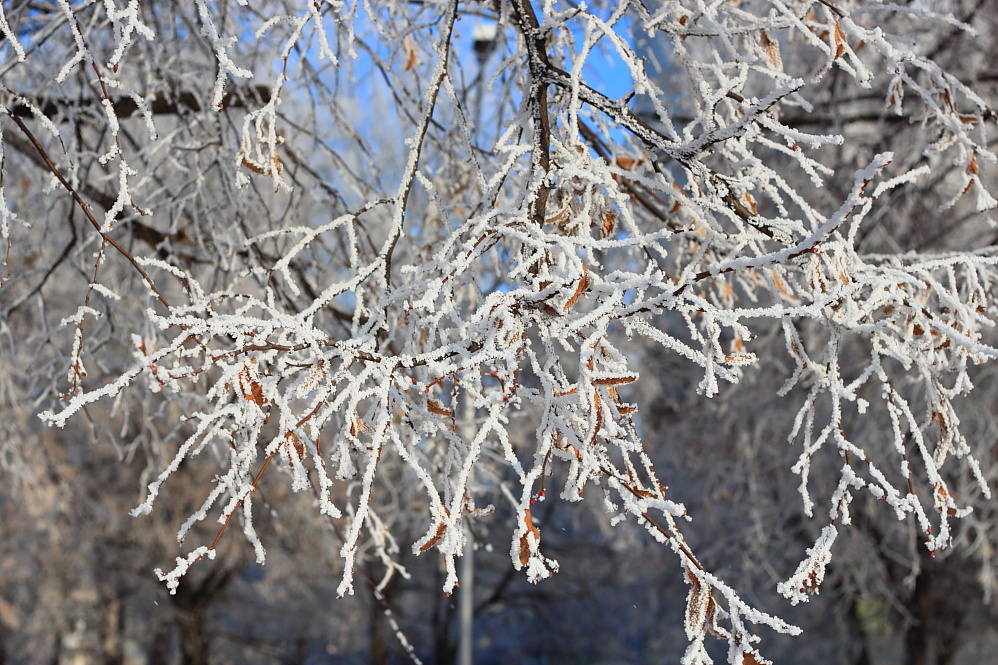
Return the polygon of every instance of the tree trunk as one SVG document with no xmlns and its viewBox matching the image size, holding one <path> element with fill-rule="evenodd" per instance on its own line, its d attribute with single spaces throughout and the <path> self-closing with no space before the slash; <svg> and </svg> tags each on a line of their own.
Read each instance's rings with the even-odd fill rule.
<svg viewBox="0 0 998 665">
<path fill-rule="evenodd" d="M 381 593 L 381 600 L 376 596 L 373 590 L 371 596 L 370 635 L 371 665 L 388 665 L 391 653 L 390 645 L 395 644 L 396 640 L 389 623 L 386 608 L 390 611 L 400 588 L 397 576 L 387 584 Z M 375 578 L 372 570 L 368 572 L 371 579 Z"/>
<path fill-rule="evenodd" d="M 204 612 L 197 610 L 182 611 L 178 609 L 176 616 L 180 630 L 184 665 L 208 665 L 209 659 L 209 645 L 206 633 L 204 629 Z"/>
<path fill-rule="evenodd" d="M 437 665 L 455 665 L 457 653 L 457 646 L 454 641 L 449 635 L 441 632 L 436 635 L 435 641 L 436 661 Z"/>
<path fill-rule="evenodd" d="M 929 633 L 932 615 L 929 562 L 925 560 L 927 556 L 923 555 L 923 559 L 920 571 L 916 577 L 915 584 L 908 606 L 909 611 L 914 620 L 907 628 L 904 639 L 904 650 L 902 662 L 905 665 L 927 665 L 928 659 Z"/>
<path fill-rule="evenodd" d="M 853 665 L 872 665 L 867 642 L 866 634 L 859 613 L 859 599 L 852 599 L 849 615 L 847 620 L 851 633 L 848 637 L 849 651 L 848 657 L 849 661 Z"/>
<path fill-rule="evenodd" d="M 100 586 L 101 599 L 102 624 L 101 649 L 103 653 L 103 661 L 105 665 L 122 665 L 124 658 L 123 630 L 123 609 L 119 597 L 109 585 L 104 584 Z"/>
<path fill-rule="evenodd" d="M 168 665 L 168 645 L 169 637 L 167 631 L 160 627 L 154 635 L 152 647 L 152 651 L 150 655 L 149 665 Z"/>
<path fill-rule="evenodd" d="M 369 630 L 370 648 L 371 655 L 370 660 L 371 665 L 387 665 L 388 661 L 388 651 L 386 643 L 387 623 L 383 608 L 377 598 L 372 594 L 371 598 Z"/>
<path fill-rule="evenodd" d="M 436 665 L 455 665 L 457 652 L 457 646 L 452 636 L 451 631 L 454 615 L 454 602 L 450 596 L 439 600 L 435 605 L 432 628 L 433 632 L 435 659 Z M 438 570 L 437 589 L 442 585 L 442 574 Z"/>
<path fill-rule="evenodd" d="M 184 665 L 209 665 L 210 641 L 205 626 L 209 608 L 212 603 L 235 577 L 235 569 L 218 566 L 203 580 L 197 584 L 187 579 L 178 588 L 176 594 L 172 596 L 175 617 L 181 633 L 181 644 Z"/>
</svg>

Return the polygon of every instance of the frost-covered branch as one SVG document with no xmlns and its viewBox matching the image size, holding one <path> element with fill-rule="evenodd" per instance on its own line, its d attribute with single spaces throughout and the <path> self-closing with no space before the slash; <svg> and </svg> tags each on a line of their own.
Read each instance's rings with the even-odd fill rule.
<svg viewBox="0 0 998 665">
<path fill-rule="evenodd" d="M 703 565 L 683 529 L 695 519 L 654 466 L 657 451 L 637 407 L 656 352 L 677 358 L 704 397 L 715 397 L 776 356 L 790 364 L 768 393 L 801 398 L 785 433 L 796 459 L 783 468 L 821 534 L 778 591 L 795 604 L 819 590 L 857 494 L 866 493 L 899 519 L 913 519 L 929 551 L 948 549 L 979 497 L 990 498 L 996 475 L 961 429 L 958 402 L 972 391 L 976 367 L 996 360 L 996 253 L 978 238 L 991 229 L 994 121 L 987 90 L 976 90 L 904 35 L 953 26 L 975 35 L 957 16 L 868 2 L 614 3 L 404 3 L 274 2 L 260 8 L 197 0 L 171 5 L 58 2 L 24 30 L 0 9 L 0 30 L 7 41 L 0 123 L 5 172 L 24 171 L 21 185 L 0 181 L 7 264 L 55 227 L 56 209 L 87 218 L 71 263 L 88 281 L 30 284 L 15 277 L 11 293 L 38 293 L 75 332 L 57 347 L 71 386 L 41 390 L 42 420 L 58 427 L 96 403 L 153 399 L 170 434 L 168 454 L 156 454 L 138 515 L 156 511 L 182 465 L 212 466 L 215 478 L 176 535 L 198 541 L 162 578 L 174 592 L 189 569 L 214 551 L 228 525 L 238 523 L 262 563 L 265 553 L 256 491 L 272 477 L 314 497 L 319 513 L 342 533 L 340 594 L 352 593 L 357 565 L 370 556 L 395 571 L 397 522 L 419 525 L 410 552 L 444 560 L 446 594 L 459 584 L 455 560 L 469 553 L 464 522 L 489 519 L 500 496 L 515 516 L 508 526 L 511 565 L 535 583 L 560 570 L 544 549 L 537 503 L 555 500 L 600 504 L 614 525 L 632 520 L 672 551 L 688 586 L 686 665 L 708 663 L 707 634 L 728 642 L 729 663 L 764 663 L 754 626 L 793 633 L 797 628 L 748 604 L 729 583 Z M 905 238 L 937 219 L 955 220 L 943 246 L 906 251 Z M 421 495 L 402 515 L 387 516 L 381 497 L 400 478 Z M 466 40 L 475 21 L 495 24 L 495 41 L 483 46 Z M 630 89 L 615 98 L 601 75 L 610 65 Z M 903 107 L 918 124 L 874 124 Z M 193 535 L 210 519 L 219 522 L 210 546 Z M 908 196 L 937 203 L 933 211 L 901 206 Z M 153 26 L 168 26 L 186 38 L 175 44 Z"/>
</svg>

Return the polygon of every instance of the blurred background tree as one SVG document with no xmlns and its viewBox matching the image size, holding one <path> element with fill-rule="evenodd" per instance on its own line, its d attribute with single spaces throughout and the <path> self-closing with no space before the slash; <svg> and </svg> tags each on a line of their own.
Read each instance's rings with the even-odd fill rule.
<svg viewBox="0 0 998 665">
<path fill-rule="evenodd" d="M 995 387 L 993 170 L 996 8 L 990 0 L 885 5 L 877 2 L 493 2 L 109 2 L 11 1 L 0 12 L 0 209 L 5 251 L 1 296 L 0 658 L 12 663 L 458 662 L 457 557 L 474 555 L 475 660 L 480 663 L 725 662 L 971 663 L 995 621 Z"/>
</svg>

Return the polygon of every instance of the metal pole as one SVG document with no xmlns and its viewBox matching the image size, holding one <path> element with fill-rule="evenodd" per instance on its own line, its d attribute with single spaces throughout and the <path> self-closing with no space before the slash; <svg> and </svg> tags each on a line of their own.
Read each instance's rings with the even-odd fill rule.
<svg viewBox="0 0 998 665">
<path fill-rule="evenodd" d="M 460 593 L 459 598 L 460 606 L 459 627 L 460 631 L 458 659 L 458 665 L 472 665 L 473 661 L 474 588 L 474 546 L 473 535 L 466 520 L 463 528 L 467 546 L 460 563 Z"/>
<path fill-rule="evenodd" d="M 458 665 L 473 665 L 474 584 L 474 537 L 467 518 L 463 521 L 463 531 L 466 547 L 460 563 L 459 572 L 460 587 L 459 594 L 459 636 Z M 479 70 L 476 82 L 474 117 L 475 130 L 479 127 L 481 113 L 484 65 L 489 56 L 495 50 L 498 28 L 493 24 L 475 26 L 473 37 L 473 46 L 478 60 Z M 470 443 L 476 435 L 474 404 L 470 396 L 466 394 L 461 405 L 461 418 L 460 425 L 462 437 Z"/>
<path fill-rule="evenodd" d="M 474 591 L 474 537 L 467 517 L 462 526 L 466 545 L 459 567 L 459 638 L 458 665 L 472 665 L 473 655 Z M 464 393 L 460 408 L 460 432 L 463 439 L 470 445 L 476 435 L 475 418 L 475 409 L 471 395 Z M 473 478 L 468 481 L 473 482 Z"/>
</svg>

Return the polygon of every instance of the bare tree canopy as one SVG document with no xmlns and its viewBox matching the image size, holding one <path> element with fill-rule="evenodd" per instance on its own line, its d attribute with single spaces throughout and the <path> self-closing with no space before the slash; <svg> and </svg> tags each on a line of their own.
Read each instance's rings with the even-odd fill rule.
<svg viewBox="0 0 998 665">
<path fill-rule="evenodd" d="M 998 355 L 995 226 L 994 4 L 984 0 L 887 3 L 873 0 L 425 1 L 420 2 L 15 0 L 0 5 L 0 230 L 4 244 L 0 317 L 14 389 L 54 428 L 78 418 L 124 458 L 149 459 L 135 516 L 169 508 L 180 468 L 199 468 L 198 505 L 175 519 L 180 556 L 157 575 L 175 594 L 193 565 L 210 566 L 226 528 L 240 529 L 261 563 L 267 554 L 253 522 L 269 510 L 254 491 L 270 476 L 313 499 L 317 520 L 341 537 L 339 595 L 352 594 L 358 561 L 375 558 L 385 573 L 370 583 L 379 594 L 395 575 L 408 576 L 399 548 L 443 561 L 447 594 L 459 584 L 456 561 L 472 548 L 465 526 L 506 517 L 511 565 L 534 583 L 559 571 L 546 549 L 537 505 L 555 500 L 598 504 L 611 525 L 634 521 L 674 554 L 675 572 L 688 586 L 685 665 L 710 663 L 709 641 L 724 640 L 731 665 L 766 663 L 762 626 L 790 634 L 800 629 L 758 608 L 704 563 L 687 532 L 698 520 L 693 485 L 655 470 L 683 436 L 647 406 L 672 385 L 683 405 L 714 397 L 734 448 L 782 450 L 772 483 L 794 489 L 812 545 L 788 553 L 758 530 L 760 552 L 794 561 L 775 590 L 794 606 L 819 592 L 831 561 L 864 555 L 839 551 L 843 534 L 883 516 L 914 529 L 929 557 L 956 549 L 979 567 L 983 593 L 993 593 L 997 531 L 992 494 L 998 479 L 994 415 L 960 410 Z M 740 487 L 754 471 L 732 464 L 724 482 Z M 16 442 L 2 455 L 8 473 L 18 473 Z M 766 408 L 774 427 L 751 428 Z"/>
</svg>

